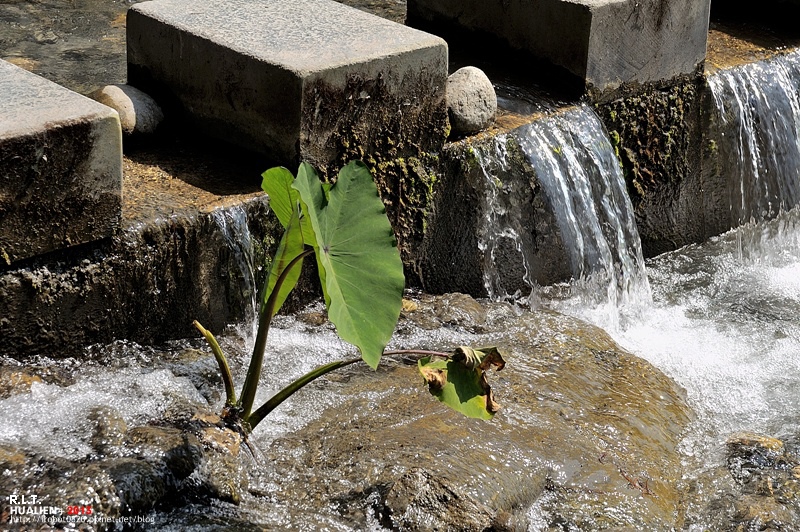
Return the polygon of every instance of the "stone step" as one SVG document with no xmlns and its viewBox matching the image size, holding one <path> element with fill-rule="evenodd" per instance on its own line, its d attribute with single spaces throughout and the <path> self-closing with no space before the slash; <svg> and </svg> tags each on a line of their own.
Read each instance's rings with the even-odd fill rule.
<svg viewBox="0 0 800 532">
<path fill-rule="evenodd" d="M 0 165 L 0 263 L 6 263 L 110 236 L 119 223 L 121 212 L 122 162 L 121 130 L 117 113 L 109 108 L 7 62 L 0 60 Z"/>
<path fill-rule="evenodd" d="M 271 0 L 196 2 L 184 0 L 157 0 L 135 4 L 128 13 L 127 32 L 129 83 L 153 95 L 169 110 L 179 108 L 194 125 L 208 134 L 269 155 L 276 161 L 293 167 L 301 158 L 324 168 L 330 161 L 349 155 L 376 159 L 409 156 L 421 151 L 438 149 L 443 144 L 446 127 L 445 86 L 448 66 L 447 45 L 442 39 L 328 0 L 294 0 L 288 3 Z"/>
<path fill-rule="evenodd" d="M 695 72 L 705 57 L 709 18 L 710 0 L 663 0 L 648 2 L 627 0 L 408 0 L 408 20 L 411 25 L 426 27 L 447 27 L 487 33 L 499 38 L 512 46 L 562 67 L 585 82 L 588 89 L 601 92 L 629 83 L 656 82 Z"/>
</svg>

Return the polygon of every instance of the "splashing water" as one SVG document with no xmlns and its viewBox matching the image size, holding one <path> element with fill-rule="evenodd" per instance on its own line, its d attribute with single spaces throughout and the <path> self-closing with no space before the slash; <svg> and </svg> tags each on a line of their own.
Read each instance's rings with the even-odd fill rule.
<svg viewBox="0 0 800 532">
<path fill-rule="evenodd" d="M 776 437 L 793 437 L 800 433 L 800 303 L 800 209 L 786 210 L 800 200 L 800 111 L 798 95 L 800 84 L 800 56 L 796 53 L 762 64 L 756 64 L 723 72 L 709 79 L 727 133 L 720 138 L 720 150 L 725 155 L 723 168 L 731 180 L 731 211 L 740 227 L 721 236 L 650 259 L 646 264 L 654 298 L 650 308 L 624 327 L 608 330 L 620 345 L 654 364 L 684 387 L 699 417 L 682 445 L 688 460 L 700 468 L 720 462 L 726 438 L 737 431 L 753 431 Z M 604 327 L 592 307 L 581 302 L 560 305 L 560 309 Z"/>
<path fill-rule="evenodd" d="M 485 220 L 479 236 L 479 248 L 483 253 L 485 284 L 490 298 L 507 299 L 522 295 L 506 290 L 496 265 L 497 250 L 510 243 L 522 257 L 525 284 L 531 289 L 533 304 L 545 304 L 567 312 L 569 307 L 582 308 L 590 307 L 604 318 L 603 325 L 618 328 L 622 308 L 633 312 L 651 299 L 638 232 L 620 166 L 600 120 L 588 106 L 581 105 L 536 121 L 515 130 L 511 134 L 534 172 L 552 210 L 566 250 L 573 277 L 572 284 L 559 286 L 567 295 L 556 296 L 554 290 L 537 287 L 531 276 L 535 266 L 533 230 L 514 215 L 513 193 L 499 194 L 503 184 L 496 181 L 497 170 L 508 167 L 508 136 L 498 136 L 489 148 L 475 151 L 486 182 Z"/>
<path fill-rule="evenodd" d="M 685 452 L 707 459 L 717 453 L 730 433 L 744 430 L 779 436 L 794 435 L 800 431 L 800 310 L 800 213 L 796 209 L 760 225 L 749 224 L 701 245 L 693 245 L 647 262 L 656 303 L 641 322 L 613 335 L 622 346 L 655 364 L 687 389 L 689 400 L 699 414 L 695 430 L 685 441 Z M 750 243 L 746 258 L 738 255 L 743 232 Z"/>
<path fill-rule="evenodd" d="M 499 134 L 488 146 L 475 148 L 475 154 L 482 175 L 486 183 L 486 193 L 482 198 L 484 217 L 483 223 L 478 229 L 478 247 L 482 255 L 482 270 L 484 274 L 484 285 L 489 298 L 495 300 L 516 300 L 523 296 L 522 290 L 517 287 L 520 283 L 509 282 L 498 268 L 504 248 L 511 248 L 522 258 L 522 285 L 529 287 L 533 286 L 527 254 L 523 251 L 533 245 L 530 232 L 523 227 L 515 213 L 519 206 L 514 204 L 513 194 L 503 194 L 503 184 L 497 177 L 498 173 L 509 170 L 508 136 Z"/>
<path fill-rule="evenodd" d="M 614 328 L 618 327 L 617 309 L 650 301 L 650 294 L 638 232 L 620 166 L 600 120 L 587 106 L 582 105 L 545 120 L 533 122 L 518 130 L 517 137 L 551 204 L 569 256 L 574 277 L 578 282 L 573 284 L 573 289 L 578 288 L 580 305 L 607 308 L 603 313 L 610 321 L 604 325 Z"/>
</svg>

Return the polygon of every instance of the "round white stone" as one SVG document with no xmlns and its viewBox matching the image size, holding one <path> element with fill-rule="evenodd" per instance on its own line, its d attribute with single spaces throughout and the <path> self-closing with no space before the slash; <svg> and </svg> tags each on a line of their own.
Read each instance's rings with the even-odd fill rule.
<svg viewBox="0 0 800 532">
<path fill-rule="evenodd" d="M 118 111 L 122 132 L 127 135 L 137 134 L 151 134 L 155 131 L 164 118 L 163 112 L 156 102 L 148 95 L 140 90 L 128 85 L 108 85 L 90 94 L 91 98 Z"/>
<path fill-rule="evenodd" d="M 494 118 L 497 108 L 497 100 L 495 91 L 490 81 L 483 71 L 475 67 L 468 66 L 458 70 L 448 77 L 447 88 L 447 103 L 452 135 L 465 135 L 475 133 L 487 127 Z"/>
</svg>

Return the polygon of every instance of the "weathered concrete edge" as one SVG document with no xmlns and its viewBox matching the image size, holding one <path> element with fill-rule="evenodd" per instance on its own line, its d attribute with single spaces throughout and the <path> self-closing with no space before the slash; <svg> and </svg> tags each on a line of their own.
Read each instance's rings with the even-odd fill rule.
<svg viewBox="0 0 800 532">
<path fill-rule="evenodd" d="M 446 115 L 431 108 L 438 104 L 444 109 L 443 92 L 447 74 L 447 44 L 441 38 L 360 12 L 346 6 L 336 6 L 402 30 L 413 35 L 412 44 L 392 41 L 393 48 L 376 53 L 371 51 L 344 64 L 338 59 L 323 69 L 294 68 L 283 59 L 278 49 L 274 58 L 266 54 L 249 53 L 227 42 L 217 43 L 204 33 L 175 23 L 171 17 L 146 9 L 148 2 L 131 9 L 128 19 L 128 57 L 129 83 L 155 96 L 166 109 L 176 111 L 182 120 L 199 127 L 211 135 L 265 154 L 280 164 L 295 166 L 302 159 L 312 158 L 317 165 L 329 165 L 335 158 L 316 137 L 323 140 L 332 133 L 344 138 L 352 125 L 363 127 L 351 118 L 342 121 L 318 120 L 316 114 L 334 111 L 341 117 L 349 99 L 370 98 L 376 82 L 382 83 L 384 95 L 390 94 L 399 106 L 411 104 L 422 108 L 412 116 L 429 116 L 445 129 Z M 440 148 L 445 139 L 434 135 L 420 143 L 422 152 Z M 383 126 L 395 124 L 399 129 L 407 125 L 406 113 L 399 113 Z M 312 101 L 308 92 L 321 86 L 324 97 Z M 154 43 L 174 43 L 165 50 Z M 433 87 L 423 88 L 428 77 Z M 220 84 L 215 79 L 236 80 Z M 368 107 L 379 107 L 374 98 Z M 207 71 L 206 82 L 198 76 Z M 400 156 L 416 156 L 420 154 L 405 153 Z M 342 139 L 352 143 L 355 139 Z"/>
<path fill-rule="evenodd" d="M 212 330 L 219 331 L 226 325 L 244 319 L 251 308 L 251 292 L 243 291 L 243 274 L 214 216 L 215 210 L 136 223 L 104 241 L 46 255 L 0 271 L 0 334 L 4 339 L 1 354 L 14 357 L 31 355 L 78 356 L 84 346 L 124 338 L 150 345 L 164 340 L 197 336 L 191 322 L 196 319 Z M 272 217 L 268 216 L 268 198 L 263 194 L 240 200 L 237 208 L 244 209 L 258 255 L 263 256 L 277 231 Z"/>
<path fill-rule="evenodd" d="M 6 74 L 0 85 L 10 100 L 0 119 L 0 165 L 4 174 L 3 188 L 0 192 L 0 263 L 10 263 L 44 253 L 108 237 L 119 226 L 122 198 L 122 145 L 120 124 L 117 111 L 8 63 L 0 61 L 0 69 Z"/>
</svg>

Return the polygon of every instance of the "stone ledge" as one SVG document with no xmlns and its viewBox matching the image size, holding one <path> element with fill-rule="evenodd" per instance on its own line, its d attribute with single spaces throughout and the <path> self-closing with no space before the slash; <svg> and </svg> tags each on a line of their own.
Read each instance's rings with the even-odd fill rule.
<svg viewBox="0 0 800 532">
<path fill-rule="evenodd" d="M 122 164 L 120 123 L 117 113 L 109 108 L 0 59 L 0 97 L 4 104 L 0 116 L 0 246 L 0 262 L 10 263 L 17 260 L 110 236 L 119 223 L 121 212 Z"/>
<path fill-rule="evenodd" d="M 127 29 L 129 83 L 151 93 L 166 106 L 180 109 L 189 121 L 211 135 L 263 153 L 284 164 L 294 166 L 302 158 L 324 168 L 354 144 L 363 147 L 362 159 L 380 149 L 378 136 L 393 138 L 398 147 L 391 157 L 402 157 L 442 147 L 446 125 L 444 94 L 447 74 L 447 45 L 442 39 L 328 0 L 271 1 L 191 3 L 181 0 L 157 0 L 136 5 L 129 10 Z"/>
<path fill-rule="evenodd" d="M 710 0 L 684 0 L 652 2 L 637 2 L 630 0 L 418 0 L 408 0 L 409 23 L 447 25 L 460 29 L 487 33 L 500 38 L 511 46 L 547 60 L 585 81 L 587 88 L 601 92 L 613 89 L 625 83 L 644 83 L 670 79 L 679 75 L 693 73 L 704 60 L 709 19 Z"/>
</svg>

